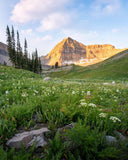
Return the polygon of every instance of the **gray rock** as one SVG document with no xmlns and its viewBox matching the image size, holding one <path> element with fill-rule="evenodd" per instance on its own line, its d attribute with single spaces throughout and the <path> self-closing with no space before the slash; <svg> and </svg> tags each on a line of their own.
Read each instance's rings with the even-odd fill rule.
<svg viewBox="0 0 128 160">
<path fill-rule="evenodd" d="M 38 137 L 34 136 L 33 139 L 27 144 L 27 148 L 28 147 L 32 146 L 35 141 L 36 141 L 36 145 L 35 146 L 36 148 L 41 147 L 42 147 L 48 143 L 44 140 L 44 135 L 40 136 L 36 136 Z"/>
<path fill-rule="evenodd" d="M 48 143 L 44 140 L 44 134 L 49 132 L 50 131 L 46 128 L 41 128 L 41 129 L 29 131 L 30 132 L 25 132 L 16 134 L 16 135 L 9 140 L 7 141 L 6 145 L 11 148 L 15 147 L 13 148 L 17 149 L 21 149 L 21 144 L 23 144 L 25 148 L 27 148 L 31 146 L 32 146 L 32 145 L 36 139 L 36 147 L 40 147 L 39 146 L 41 147 L 45 145 L 46 144 Z"/>
<path fill-rule="evenodd" d="M 70 123 L 72 124 L 69 124 L 63 127 L 58 129 L 61 134 L 66 132 L 64 131 L 66 130 L 72 130 L 70 129 L 74 128 L 74 123 Z"/>
<path fill-rule="evenodd" d="M 114 132 L 120 140 L 122 142 L 124 142 L 126 139 L 127 138 L 120 133 L 121 132 L 115 131 Z"/>
<path fill-rule="evenodd" d="M 111 136 L 106 136 L 106 140 L 108 144 L 116 143 L 117 141 L 117 139 L 115 137 Z"/>
<path fill-rule="evenodd" d="M 50 77 L 46 77 L 45 76 L 44 81 L 48 81 L 52 79 Z"/>
</svg>

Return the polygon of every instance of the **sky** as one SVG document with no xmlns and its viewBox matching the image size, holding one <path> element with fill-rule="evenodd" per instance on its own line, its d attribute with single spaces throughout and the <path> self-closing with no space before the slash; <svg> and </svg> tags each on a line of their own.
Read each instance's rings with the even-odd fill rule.
<svg viewBox="0 0 128 160">
<path fill-rule="evenodd" d="M 48 54 L 52 50 L 56 44 L 65 38 L 70 37 L 86 45 L 99 44 L 111 44 L 118 48 L 128 48 L 128 0 L 0 0 L 0 42 L 6 43 L 6 28 L 7 24 L 11 29 L 12 24 L 17 32 L 18 29 L 20 35 L 20 39 L 23 47 L 25 38 L 27 39 L 29 52 L 32 53 L 36 47 L 40 56 Z"/>
</svg>

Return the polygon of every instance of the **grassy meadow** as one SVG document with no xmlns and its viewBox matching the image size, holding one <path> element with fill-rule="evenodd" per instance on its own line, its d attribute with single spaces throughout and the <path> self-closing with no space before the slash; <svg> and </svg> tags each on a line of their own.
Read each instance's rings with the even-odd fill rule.
<svg viewBox="0 0 128 160">
<path fill-rule="evenodd" d="M 25 132 L 33 126 L 37 125 L 33 117 L 36 113 L 41 122 L 47 125 L 51 132 L 48 145 L 41 149 L 42 159 L 47 160 L 128 160 L 128 143 L 127 139 L 128 135 L 128 85 L 127 76 L 125 76 L 125 80 L 120 80 L 121 76 L 113 75 L 110 79 L 105 78 L 99 79 L 91 77 L 90 80 L 88 75 L 93 73 L 86 73 L 89 71 L 82 70 L 78 75 L 73 72 L 69 74 L 64 74 L 63 77 L 67 77 L 73 75 L 73 80 L 69 79 L 67 80 L 55 78 L 49 81 L 44 81 L 42 76 L 27 71 L 15 69 L 12 67 L 0 66 L 0 160 L 36 160 L 41 159 L 35 154 L 34 147 L 27 151 L 23 148 L 21 151 L 17 152 L 13 149 L 9 150 L 6 146 L 6 141 L 14 135 L 19 127 L 24 127 Z M 56 130 L 70 123 L 74 123 L 75 127 L 71 130 L 65 131 L 64 137 Z M 117 137 L 117 142 L 115 143 L 108 144 L 106 140 L 106 135 Z M 119 138 L 115 133 L 116 130 L 127 138 L 123 143 Z M 81 79 L 83 72 L 87 74 L 88 78 L 83 80 Z M 122 76 L 128 75 L 125 71 Z M 81 80 L 75 80 L 74 78 L 78 79 L 79 75 Z M 118 65 L 122 62 L 117 61 Z M 109 67 L 113 67 L 111 63 Z M 86 74 L 82 77 L 84 78 Z"/>
</svg>

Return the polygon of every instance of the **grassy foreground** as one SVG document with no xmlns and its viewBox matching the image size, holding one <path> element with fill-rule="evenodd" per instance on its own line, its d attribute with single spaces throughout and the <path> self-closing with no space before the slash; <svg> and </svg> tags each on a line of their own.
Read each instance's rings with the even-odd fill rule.
<svg viewBox="0 0 128 160">
<path fill-rule="evenodd" d="M 39 159 L 38 155 L 34 154 L 34 149 L 32 148 L 28 151 L 23 150 L 16 153 L 14 149 L 9 150 L 5 145 L 6 141 L 16 133 L 18 127 L 23 126 L 27 131 L 32 126 L 36 126 L 36 122 L 34 121 L 33 116 L 35 112 L 42 123 L 46 123 L 51 131 L 52 135 L 49 139 L 49 145 L 41 149 L 42 159 L 49 160 L 121 160 L 127 160 L 128 156 L 127 152 L 128 148 L 128 141 L 121 142 L 115 132 L 117 131 L 124 135 L 127 139 L 128 131 L 128 97 L 127 99 L 128 91 L 128 82 L 118 81 L 79 81 L 70 81 L 55 79 L 51 81 L 45 82 L 42 77 L 33 73 L 21 70 L 17 70 L 11 67 L 0 66 L 0 160 L 22 160 Z M 71 130 L 65 132 L 64 138 L 58 134 L 59 132 L 56 133 L 57 129 L 73 122 L 75 123 L 75 127 Z M 117 144 L 108 144 L 106 141 L 105 135 L 113 136 L 117 138 Z"/>
</svg>

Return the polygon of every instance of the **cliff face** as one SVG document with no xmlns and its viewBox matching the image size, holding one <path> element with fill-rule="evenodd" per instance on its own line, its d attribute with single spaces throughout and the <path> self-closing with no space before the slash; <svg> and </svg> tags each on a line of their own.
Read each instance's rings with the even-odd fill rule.
<svg viewBox="0 0 128 160">
<path fill-rule="evenodd" d="M 114 55 L 120 51 L 122 50 L 118 50 L 113 46 L 108 44 L 102 45 L 90 45 L 86 46 L 81 43 L 78 42 L 74 40 L 69 37 L 63 40 L 55 46 L 53 50 L 46 56 L 42 57 L 41 58 L 43 64 L 51 65 L 55 65 L 56 61 L 57 63 L 58 61 L 59 65 L 73 64 L 84 65 L 90 64 L 93 62 L 98 62 L 102 60 L 110 57 Z"/>
<path fill-rule="evenodd" d="M 7 45 L 3 43 L 0 42 L 0 64 L 4 64 L 5 63 L 9 66 L 11 66 L 12 65 L 9 59 L 8 50 L 7 49 Z"/>
</svg>

